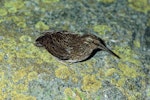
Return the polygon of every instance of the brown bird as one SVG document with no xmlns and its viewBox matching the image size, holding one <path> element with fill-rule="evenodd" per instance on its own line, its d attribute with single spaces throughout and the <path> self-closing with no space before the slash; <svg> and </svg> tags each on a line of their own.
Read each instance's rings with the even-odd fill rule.
<svg viewBox="0 0 150 100">
<path fill-rule="evenodd" d="M 97 51 L 101 51 L 102 50 L 106 51 L 110 53 L 118 58 L 120 58 L 120 57 L 108 48 L 106 46 L 103 40 L 100 38 L 92 34 L 87 34 L 81 35 L 66 31 L 53 31 L 51 32 L 47 31 L 49 32 L 44 32 L 44 34 L 36 39 L 36 43 L 35 45 L 39 47 L 45 47 L 49 53 L 53 54 L 52 55 L 60 60 L 68 62 L 79 62 L 84 61 L 92 57 Z"/>
</svg>

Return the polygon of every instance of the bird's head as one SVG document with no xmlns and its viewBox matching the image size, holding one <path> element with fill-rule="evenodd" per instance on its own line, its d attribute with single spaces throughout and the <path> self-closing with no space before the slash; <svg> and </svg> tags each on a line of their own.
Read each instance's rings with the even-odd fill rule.
<svg viewBox="0 0 150 100">
<path fill-rule="evenodd" d="M 46 47 L 44 46 L 48 43 L 46 43 L 47 41 L 47 36 L 43 35 L 45 36 L 41 36 L 36 39 L 35 44 L 37 47 Z"/>
</svg>

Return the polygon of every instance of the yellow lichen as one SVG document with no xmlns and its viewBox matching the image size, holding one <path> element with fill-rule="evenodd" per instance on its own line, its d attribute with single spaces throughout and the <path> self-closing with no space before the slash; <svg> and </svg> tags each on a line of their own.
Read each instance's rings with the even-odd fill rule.
<svg viewBox="0 0 150 100">
<path fill-rule="evenodd" d="M 124 64 L 120 63 L 119 62 L 118 66 L 121 72 L 121 75 L 125 75 L 123 76 L 134 78 L 140 75 L 141 74 L 136 71 L 138 69 L 135 67 L 130 67 Z"/>
<path fill-rule="evenodd" d="M 13 16 L 11 17 L 10 17 L 18 27 L 25 28 L 26 28 L 26 19 L 25 21 L 24 17 L 20 16 Z"/>
<path fill-rule="evenodd" d="M 105 71 L 103 69 L 99 69 L 97 74 L 95 75 L 98 77 L 104 77 L 105 75 Z"/>
<path fill-rule="evenodd" d="M 21 69 L 21 70 L 16 71 L 13 76 L 13 81 L 16 82 L 17 82 L 22 79 L 27 75 L 27 71 L 26 73 L 25 69 Z"/>
<path fill-rule="evenodd" d="M 87 75 L 83 77 L 83 82 L 82 89 L 88 92 L 94 92 L 98 91 L 102 84 L 101 81 L 99 81 L 96 79 L 94 75 Z"/>
<path fill-rule="evenodd" d="M 125 46 L 127 47 L 115 47 L 115 49 L 116 53 L 119 54 L 120 57 L 124 59 L 120 59 L 122 60 L 120 61 L 127 62 L 131 63 L 137 66 L 140 65 L 141 62 L 137 59 L 133 58 L 138 55 L 136 53 L 136 52 L 132 50 L 129 46 Z M 121 52 L 119 53 L 116 52 Z"/>
<path fill-rule="evenodd" d="M 94 67 L 96 63 L 96 59 L 91 59 L 87 62 L 84 63 L 87 65 L 87 66 L 92 67 L 93 70 L 93 65 Z"/>
<path fill-rule="evenodd" d="M 35 27 L 36 29 L 47 30 L 49 29 L 49 25 L 48 27 L 44 22 L 40 21 L 36 23 Z"/>
<path fill-rule="evenodd" d="M 63 79 L 68 79 L 74 72 L 66 66 L 60 66 L 59 68 L 55 70 L 55 73 L 56 77 Z"/>
<path fill-rule="evenodd" d="M 45 50 L 43 51 L 46 53 L 41 53 L 43 52 L 39 53 L 41 59 L 45 62 L 53 62 L 54 60 L 54 58 L 50 55 L 52 54 L 50 54 Z"/>
<path fill-rule="evenodd" d="M 21 0 L 19 0 L 15 1 L 17 0 L 13 0 L 8 2 L 7 0 L 4 5 L 6 8 L 7 8 L 9 13 L 16 13 L 17 11 L 18 10 L 24 7 L 24 2 Z"/>
<path fill-rule="evenodd" d="M 127 79 L 125 77 L 121 77 L 121 79 L 119 79 L 116 83 L 117 86 L 119 87 L 123 87 L 124 86 Z"/>
<path fill-rule="evenodd" d="M 69 99 L 70 100 L 70 99 L 73 100 L 84 100 L 86 98 L 82 98 L 84 97 L 80 94 L 82 94 L 80 90 L 77 88 L 73 89 L 73 90 L 70 88 L 66 88 L 64 91 L 64 92 L 66 96 L 67 100 Z"/>
<path fill-rule="evenodd" d="M 105 74 L 106 77 L 111 76 L 112 76 L 112 74 L 116 72 L 116 69 L 115 68 L 111 68 L 107 70 Z"/>
<path fill-rule="evenodd" d="M 78 82 L 78 78 L 76 76 L 72 76 L 72 80 L 75 84 L 76 83 Z"/>
<path fill-rule="evenodd" d="M 7 14 L 7 10 L 5 9 L 0 9 L 0 16 L 6 16 Z"/>
<path fill-rule="evenodd" d="M 43 3 L 49 3 L 47 4 L 57 2 L 60 0 L 42 0 Z"/>
<path fill-rule="evenodd" d="M 36 98 L 31 96 L 26 95 L 18 93 L 15 91 L 14 90 L 11 94 L 12 96 L 11 100 L 36 100 Z"/>
<path fill-rule="evenodd" d="M 26 83 L 22 84 L 12 85 L 12 87 L 11 88 L 19 93 L 22 92 L 24 92 L 28 90 L 28 83 Z"/>
<path fill-rule="evenodd" d="M 19 70 L 15 71 L 14 75 L 13 76 L 13 81 L 16 82 L 17 82 L 25 77 L 26 77 L 28 81 L 30 81 L 37 78 L 37 73 L 31 70 L 33 70 L 33 67 L 29 67 L 31 66 L 24 68 L 23 68 Z M 30 72 L 31 71 L 33 72 Z"/>
<path fill-rule="evenodd" d="M 140 48 L 140 41 L 138 40 L 134 40 L 133 42 L 135 46 L 135 47 Z"/>
<path fill-rule="evenodd" d="M 31 100 L 29 99 L 35 100 L 35 97 L 30 96 L 22 94 L 19 94 L 25 92 L 29 89 L 28 88 L 29 80 L 31 81 L 31 80 L 35 79 L 35 77 L 31 77 L 33 78 L 28 80 L 28 79 L 25 78 L 25 73 L 29 73 L 31 72 L 26 72 L 24 73 L 23 71 L 27 71 L 27 69 L 23 70 L 19 70 L 15 72 L 17 73 L 11 75 L 14 79 L 14 75 L 16 78 L 17 79 L 13 82 L 11 81 L 11 77 L 9 78 L 8 79 L 6 75 L 8 75 L 4 73 L 6 72 L 0 71 L 0 80 L 1 78 L 0 87 L 0 91 L 1 89 L 0 94 L 0 98 L 3 100 L 7 98 L 11 98 L 13 100 L 20 100 L 22 98 L 24 100 Z M 18 82 L 20 79 L 25 80 L 26 80 L 25 83 L 13 83 L 16 82 Z M 6 91 L 3 91 L 4 90 Z"/>
<path fill-rule="evenodd" d="M 64 92 L 67 97 L 70 96 L 68 97 L 72 97 L 74 93 L 73 92 L 71 88 L 65 88 Z"/>
<path fill-rule="evenodd" d="M 31 37 L 27 35 L 23 35 L 18 39 L 22 42 L 31 42 Z"/>
<path fill-rule="evenodd" d="M 26 28 L 26 23 L 24 22 L 19 22 L 18 21 L 17 26 L 22 28 Z"/>
<path fill-rule="evenodd" d="M 0 54 L 0 62 L 2 62 L 4 55 L 5 54 Z"/>
<path fill-rule="evenodd" d="M 32 81 L 33 79 L 37 79 L 38 73 L 34 71 L 33 71 L 29 73 L 27 77 L 28 79 L 28 81 Z"/>
<path fill-rule="evenodd" d="M 105 25 L 95 25 L 93 28 L 95 32 L 97 32 L 101 35 L 105 34 L 106 31 L 110 32 L 111 30 L 111 28 L 109 26 Z"/>
<path fill-rule="evenodd" d="M 130 7 L 138 11 L 146 13 L 149 11 L 150 11 L 150 5 L 149 0 L 128 0 L 129 4 Z"/>
<path fill-rule="evenodd" d="M 114 78 L 111 78 L 111 83 L 115 85 L 120 90 L 121 90 L 124 95 L 126 95 L 127 98 L 131 100 L 133 99 L 137 99 L 137 98 L 141 97 L 141 93 L 139 92 L 134 92 L 136 91 L 138 87 L 137 87 L 135 82 L 133 81 L 140 77 L 144 77 L 142 78 L 145 79 L 145 73 L 142 72 L 140 68 L 141 64 L 140 60 L 136 57 L 138 57 L 138 52 L 134 51 L 129 47 L 128 46 L 124 46 L 122 47 L 117 47 L 116 50 L 120 55 L 122 59 L 120 59 L 117 67 L 114 71 L 114 69 L 110 70 L 110 73 L 109 71 L 107 72 L 111 74 L 108 74 L 108 76 L 113 74 L 115 71 L 115 75 L 119 76 L 119 78 L 118 79 Z M 139 84 L 142 83 L 141 85 L 143 88 L 141 89 L 144 89 L 145 83 L 144 85 L 144 80 L 140 80 Z M 126 89 L 123 88 L 126 87 Z M 132 92 L 132 93 L 130 92 L 131 90 Z"/>
<path fill-rule="evenodd" d="M 116 1 L 117 0 L 97 0 L 104 3 L 112 3 Z"/>
<path fill-rule="evenodd" d="M 12 5 L 11 4 L 11 8 L 13 4 L 14 8 L 15 7 L 18 9 L 20 9 L 26 6 L 25 5 L 24 3 L 26 3 L 22 0 L 16 0 L 18 1 L 14 0 L 16 1 L 11 1 Z"/>
<path fill-rule="evenodd" d="M 1 69 L 0 74 L 0 81 L 1 79 L 0 85 L 0 89 L 1 89 L 7 85 L 2 83 L 5 83 L 5 80 L 4 73 Z"/>
</svg>

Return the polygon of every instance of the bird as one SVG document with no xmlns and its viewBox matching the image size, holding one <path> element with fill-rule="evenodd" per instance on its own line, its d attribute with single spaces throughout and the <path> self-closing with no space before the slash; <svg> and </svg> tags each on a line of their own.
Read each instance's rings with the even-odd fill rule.
<svg viewBox="0 0 150 100">
<path fill-rule="evenodd" d="M 38 47 L 43 47 L 52 55 L 58 59 L 65 62 L 74 63 L 85 61 L 89 59 L 95 55 L 98 51 L 104 51 L 108 52 L 116 57 L 120 59 L 120 57 L 107 47 L 104 41 L 99 37 L 93 34 L 88 34 L 90 33 L 84 34 L 79 34 L 72 32 L 63 30 L 61 31 L 49 31 L 43 32 L 43 34 L 35 40 L 35 45 Z"/>
</svg>

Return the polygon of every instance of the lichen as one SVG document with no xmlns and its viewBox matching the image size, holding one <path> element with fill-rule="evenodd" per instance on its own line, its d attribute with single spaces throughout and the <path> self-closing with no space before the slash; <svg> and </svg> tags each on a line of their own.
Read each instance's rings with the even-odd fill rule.
<svg viewBox="0 0 150 100">
<path fill-rule="evenodd" d="M 4 6 L 5 6 L 9 13 L 15 13 L 19 10 L 25 7 L 24 2 L 21 0 L 16 0 L 18 1 L 15 0 L 11 0 L 13 1 L 9 1 L 5 2 Z"/>
<path fill-rule="evenodd" d="M 83 90 L 89 92 L 94 92 L 98 91 L 102 84 L 101 81 L 97 80 L 95 76 L 93 75 L 87 75 L 83 77 L 83 81 L 82 85 L 83 83 L 82 88 Z"/>
<path fill-rule="evenodd" d="M 125 77 L 135 78 L 139 76 L 140 75 L 142 74 L 137 71 L 137 67 L 136 66 L 132 67 L 130 67 L 124 64 L 120 63 L 119 62 L 118 66 L 120 70 L 120 75 L 123 75 Z"/>
<path fill-rule="evenodd" d="M 128 0 L 129 4 L 129 6 L 135 10 L 145 13 L 148 13 L 146 12 L 150 11 L 150 4 L 148 0 Z"/>
<path fill-rule="evenodd" d="M 135 47 L 140 48 L 141 47 L 140 42 L 141 41 L 137 39 L 133 41 L 133 42 L 135 46 Z"/>
<path fill-rule="evenodd" d="M 50 4 L 49 3 L 59 2 L 59 0 L 42 0 L 42 2 Z"/>
<path fill-rule="evenodd" d="M 3 36 L 3 37 L 0 41 L 0 46 L 1 50 L 0 55 L 0 61 L 2 62 L 2 66 L 6 66 L 5 67 L 1 67 L 0 70 L 1 77 L 0 78 L 1 79 L 0 86 L 0 90 L 3 90 L 1 91 L 0 92 L 0 98 L 4 99 L 9 98 L 13 99 L 11 100 L 16 100 L 16 98 L 24 98 L 24 100 L 31 98 L 33 100 L 36 98 L 28 95 L 24 95 L 23 93 L 28 91 L 28 86 L 30 81 L 37 79 L 38 73 L 37 75 L 38 70 L 33 70 L 35 69 L 35 65 L 30 65 L 27 63 L 25 62 L 29 61 L 24 59 L 32 59 L 32 61 L 34 61 L 33 59 L 37 60 L 37 57 L 40 62 L 44 63 L 42 62 L 50 62 L 54 60 L 50 60 L 52 56 L 45 54 L 45 56 L 40 56 L 39 54 L 43 55 L 45 53 L 43 53 L 35 46 L 34 45 L 31 37 L 27 35 L 23 35 L 18 38 L 20 39 L 7 36 Z M 9 70 L 6 68 L 9 67 Z M 35 62 L 38 64 L 39 62 Z M 12 32 L 13 34 L 13 31 Z M 46 56 L 48 57 L 45 57 Z M 9 75 L 11 76 L 8 76 Z M 12 94 L 14 95 L 11 95 Z"/>
<path fill-rule="evenodd" d="M 107 72 L 106 70 L 105 75 L 106 77 L 111 76 L 116 72 L 116 69 L 114 68 L 109 68 L 111 69 L 107 69 Z"/>
<path fill-rule="evenodd" d="M 49 29 L 49 25 L 48 27 L 46 24 L 41 21 L 40 21 L 36 23 L 35 27 L 36 29 L 47 30 Z"/>
<path fill-rule="evenodd" d="M 70 25 L 70 20 L 76 28 L 78 22 L 71 20 L 66 17 L 74 17 L 73 12 L 77 9 L 72 9 L 76 6 L 70 4 L 66 6 L 61 2 L 56 5 L 52 5 L 61 0 L 38 0 L 34 1 L 20 0 L 2 0 L 0 8 L 0 35 L 0 60 L 1 64 L 0 71 L 0 99 L 4 100 L 6 99 L 19 100 L 20 98 L 24 100 L 32 100 L 39 99 L 28 93 L 29 88 L 32 88 L 33 84 L 29 85 L 29 83 L 35 82 L 33 80 L 42 82 L 41 86 L 45 86 L 42 84 L 53 84 L 54 88 L 47 85 L 46 89 L 50 91 L 53 96 L 58 93 L 63 92 L 62 90 L 55 90 L 55 93 L 51 91 L 59 84 L 54 84 L 47 78 L 45 83 L 39 79 L 45 75 L 55 80 L 64 81 L 68 84 L 68 80 L 72 82 L 78 86 L 82 86 L 79 90 L 73 87 L 74 86 L 66 88 L 64 92 L 68 100 L 74 100 L 75 97 L 78 100 L 93 100 L 91 99 L 86 99 L 83 97 L 90 97 L 93 95 L 91 92 L 95 93 L 94 98 L 96 98 L 98 93 L 102 93 L 98 89 L 103 88 L 102 83 L 105 79 L 122 92 L 129 100 L 136 99 L 143 95 L 143 90 L 145 90 L 146 84 L 145 79 L 149 80 L 148 76 L 144 74 L 142 67 L 144 67 L 141 63 L 139 56 L 140 56 L 139 52 L 134 50 L 130 47 L 125 45 L 117 46 L 113 48 L 115 52 L 121 56 L 120 60 L 113 61 L 107 57 L 104 60 L 104 64 L 100 64 L 99 59 L 95 59 L 95 57 L 85 62 L 80 62 L 79 64 L 75 64 L 71 66 L 66 66 L 62 64 L 57 64 L 60 63 L 45 50 L 46 49 L 36 47 L 34 44 L 36 36 L 34 32 L 41 30 L 41 31 L 50 29 L 48 28 L 54 27 L 59 28 L 61 26 L 63 30 L 71 28 Z M 146 13 L 149 11 L 149 5 L 148 1 L 144 0 L 128 0 L 130 7 L 138 11 Z M 100 35 L 104 35 L 108 32 L 115 31 L 110 28 L 112 27 L 106 26 L 110 23 L 105 24 L 107 25 L 95 25 L 91 28 Z M 32 95 L 38 93 L 36 94 L 41 96 L 50 95 L 42 87 L 38 88 L 36 85 L 37 89 L 33 90 Z M 132 38 L 133 31 L 126 30 L 128 37 L 123 39 L 121 43 L 128 43 Z M 138 50 L 141 46 L 139 39 L 135 39 L 133 42 L 133 46 Z M 117 0 L 96 0 L 104 3 L 112 3 Z M 55 18 L 58 20 L 54 23 L 47 22 L 48 20 Z M 62 21 L 61 25 L 59 26 L 57 22 L 59 22 L 64 16 L 66 19 Z M 72 12 L 64 12 L 63 8 L 70 10 L 70 8 Z M 79 18 L 83 25 L 82 20 L 85 18 L 83 13 L 83 17 Z M 97 7 L 94 2 L 90 7 Z M 150 20 L 148 20 L 146 25 L 150 26 Z M 149 96 L 150 94 L 149 90 L 147 90 L 147 96 Z M 85 27 L 80 28 L 76 30 L 81 30 L 85 28 Z M 81 5 L 85 11 L 87 7 L 84 8 L 82 4 Z M 79 82 L 83 77 L 82 83 Z M 122 32 L 120 28 L 119 30 L 120 34 Z M 55 15 L 50 17 L 49 14 Z M 63 13 L 60 13 L 60 8 Z M 44 92 L 44 95 L 39 93 Z M 76 14 L 75 17 L 79 17 Z M 84 90 L 81 92 L 81 88 Z M 94 19 L 96 16 L 94 14 Z M 143 14 L 143 18 L 145 18 Z"/>
<path fill-rule="evenodd" d="M 19 99 L 26 100 L 36 100 L 36 98 L 35 97 L 22 94 L 18 94 L 18 93 L 14 91 L 10 94 L 14 97 L 10 99 L 13 100 L 21 100 Z"/>
<path fill-rule="evenodd" d="M 63 79 L 67 79 L 71 76 L 72 76 L 74 72 L 66 66 L 60 66 L 59 68 L 55 70 L 55 73 L 56 77 Z"/>
<path fill-rule="evenodd" d="M 8 1 L 10 0 L 6 0 L 1 4 L 0 11 L 1 15 L 0 16 L 3 16 L 0 19 L 0 23 L 6 21 L 10 23 L 11 22 L 15 23 L 18 28 L 27 28 L 28 26 L 28 30 L 30 28 L 29 25 L 26 24 L 28 23 L 30 19 L 31 20 L 37 19 L 37 23 L 34 23 L 36 29 L 37 28 L 39 30 L 45 30 L 49 29 L 48 25 L 47 25 L 43 22 L 39 20 L 40 16 L 36 17 L 35 15 L 34 17 L 34 14 L 36 10 L 30 9 L 33 8 L 40 9 L 41 13 L 42 12 L 45 12 L 45 8 L 51 8 L 49 9 L 56 8 L 58 7 L 52 7 L 48 5 L 52 4 L 56 2 L 59 2 L 59 0 L 47 0 L 35 1 L 37 5 L 41 5 L 38 7 L 34 5 L 33 6 L 31 2 L 24 0 L 26 1 L 20 0 L 16 0 Z M 43 17 L 42 14 L 44 14 L 44 13 L 41 14 L 42 18 Z M 9 15 L 9 16 L 6 15 L 10 14 Z M 31 17 L 32 15 L 32 19 Z"/>
<path fill-rule="evenodd" d="M 144 89 L 145 85 L 145 80 L 144 80 L 146 76 L 144 72 L 142 71 L 141 70 L 141 62 L 137 59 L 139 58 L 135 58 L 133 57 L 137 57 L 138 53 L 134 51 L 129 47 L 128 46 L 123 48 L 121 47 L 115 47 L 116 51 L 120 52 L 121 60 L 120 58 L 119 62 L 117 66 L 119 67 L 115 68 L 111 68 L 106 71 L 105 75 L 107 78 L 111 78 L 111 83 L 115 85 L 124 95 L 126 95 L 127 98 L 132 100 L 134 98 L 138 98 L 142 96 L 142 93 L 138 91 L 137 93 L 138 88 L 139 90 Z M 140 88 L 135 84 L 140 84 L 141 85 L 139 86 L 143 88 Z M 140 81 L 138 80 L 138 83 L 134 80 L 136 80 L 139 79 L 139 76 L 140 78 Z M 130 92 L 130 91 L 135 91 L 131 93 Z M 116 77 L 116 78 L 114 77 L 115 75 Z M 115 66 L 114 64 L 113 66 Z M 118 75 L 118 79 L 117 77 Z"/>
<path fill-rule="evenodd" d="M 28 78 L 28 81 L 34 79 L 38 78 L 37 77 L 37 73 L 34 71 L 32 71 L 33 67 L 30 67 L 29 65 L 29 67 L 21 69 L 15 72 L 13 76 L 12 75 L 12 80 L 15 82 L 17 82 L 23 78 L 26 77 Z M 31 71 L 33 72 L 30 72 Z"/>
<path fill-rule="evenodd" d="M 134 58 L 138 56 L 138 53 L 137 53 L 131 49 L 129 46 L 124 46 L 124 47 L 117 47 L 116 45 L 115 50 L 117 54 L 119 54 L 120 57 L 124 59 L 121 59 L 123 62 L 128 62 L 137 65 L 137 66 L 141 64 L 141 62 L 137 59 Z M 119 52 L 121 52 L 119 53 Z M 118 52 L 118 53 L 117 52 Z"/>
<path fill-rule="evenodd" d="M 65 88 L 64 92 L 66 96 L 66 99 L 69 100 L 85 100 L 85 95 L 77 88 L 73 89 L 69 88 Z"/>
<path fill-rule="evenodd" d="M 7 10 L 5 9 L 0 9 L 0 13 L 1 15 L 0 16 L 4 16 L 7 15 Z"/>
<path fill-rule="evenodd" d="M 23 36 L 20 36 L 19 40 L 22 42 L 31 42 L 32 40 L 30 36 L 26 35 L 21 35 Z"/>
<path fill-rule="evenodd" d="M 109 26 L 105 25 L 97 25 L 93 26 L 94 31 L 99 33 L 100 35 L 104 35 L 107 31 L 110 32 L 111 30 L 111 28 Z"/>
<path fill-rule="evenodd" d="M 75 98 L 75 95 L 71 88 L 66 88 L 64 91 L 64 92 L 66 96 L 67 100 L 69 99 L 73 100 L 71 99 Z"/>
<path fill-rule="evenodd" d="M 117 0 L 97 0 L 97 1 L 105 3 L 112 3 L 116 1 Z"/>
<path fill-rule="evenodd" d="M 35 100 L 36 98 L 32 96 L 21 94 L 28 91 L 28 86 L 29 82 L 37 78 L 37 74 L 35 77 L 31 77 L 25 78 L 25 75 L 27 75 L 27 72 L 29 74 L 33 73 L 31 72 L 26 71 L 29 69 L 27 68 L 24 69 L 26 70 L 22 69 L 17 71 L 13 71 L 11 72 L 15 74 L 10 75 L 12 76 L 8 78 L 7 74 L 6 74 L 7 72 L 0 70 L 0 77 L 1 75 L 0 80 L 1 78 L 0 87 L 0 97 L 2 100 L 10 98 L 13 100 L 19 100 L 21 97 L 23 100 L 27 100 L 30 99 Z M 18 82 L 20 81 L 25 81 L 22 83 Z M 13 82 L 11 81 L 14 80 Z M 14 78 L 15 76 L 15 80 Z"/>
</svg>

